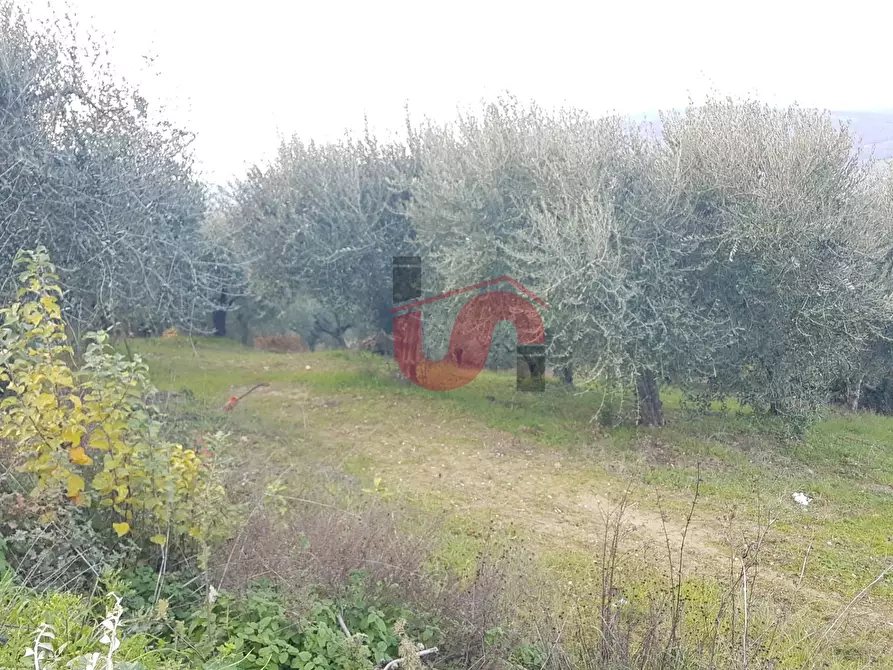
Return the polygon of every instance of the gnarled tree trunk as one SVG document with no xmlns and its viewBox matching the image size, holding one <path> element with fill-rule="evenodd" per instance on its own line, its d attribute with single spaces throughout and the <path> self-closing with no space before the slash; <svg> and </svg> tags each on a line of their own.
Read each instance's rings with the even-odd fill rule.
<svg viewBox="0 0 893 670">
<path fill-rule="evenodd" d="M 214 311 L 212 315 L 214 330 L 214 336 L 219 337 L 225 337 L 227 333 L 227 316 L 228 308 L 231 302 L 225 291 L 220 294 L 218 302 L 219 308 Z"/>
<path fill-rule="evenodd" d="M 636 385 L 638 416 L 638 424 L 646 426 L 662 426 L 664 422 L 662 403 L 660 398 L 657 377 L 651 369 L 640 370 L 636 378 Z"/>
</svg>

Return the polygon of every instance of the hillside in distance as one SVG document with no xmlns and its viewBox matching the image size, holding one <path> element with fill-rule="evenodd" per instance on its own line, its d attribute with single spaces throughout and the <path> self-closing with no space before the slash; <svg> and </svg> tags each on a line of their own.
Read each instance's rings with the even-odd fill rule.
<svg viewBox="0 0 893 670">
<path fill-rule="evenodd" d="M 893 159 L 893 109 L 884 111 L 830 111 L 832 118 L 835 122 L 845 123 L 849 122 L 850 128 L 857 140 L 858 145 L 866 156 L 873 152 L 876 159 L 887 161 Z M 654 130 L 659 132 L 661 123 L 657 113 L 650 112 L 637 117 L 654 125 Z"/>
<path fill-rule="evenodd" d="M 857 138 L 866 154 L 873 152 L 876 159 L 887 160 L 893 159 L 893 111 L 880 111 L 876 112 L 858 111 L 847 112 L 843 111 L 834 111 L 831 116 L 836 120 L 842 122 L 849 122 L 851 130 Z"/>
</svg>

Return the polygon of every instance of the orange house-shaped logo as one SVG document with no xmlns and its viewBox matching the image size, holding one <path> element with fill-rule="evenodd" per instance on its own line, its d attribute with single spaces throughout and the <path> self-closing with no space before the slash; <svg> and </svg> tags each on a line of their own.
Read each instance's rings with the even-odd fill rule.
<svg viewBox="0 0 893 670">
<path fill-rule="evenodd" d="M 542 391 L 544 386 L 545 352 L 545 331 L 538 307 L 547 308 L 547 304 L 514 279 L 506 275 L 421 300 L 421 262 L 419 257 L 395 257 L 393 263 L 393 290 L 395 307 L 390 310 L 393 315 L 394 354 L 401 371 L 413 383 L 430 390 L 445 391 L 459 388 L 474 380 L 484 367 L 492 342 L 493 331 L 500 321 L 510 321 L 515 327 L 518 339 L 518 386 L 520 390 Z M 519 291 L 490 291 L 477 295 L 463 306 L 452 328 L 447 354 L 440 360 L 432 361 L 423 354 L 421 308 L 425 305 L 464 293 L 485 288 L 503 282 L 508 283 Z M 529 376 L 521 373 L 529 370 Z"/>
</svg>

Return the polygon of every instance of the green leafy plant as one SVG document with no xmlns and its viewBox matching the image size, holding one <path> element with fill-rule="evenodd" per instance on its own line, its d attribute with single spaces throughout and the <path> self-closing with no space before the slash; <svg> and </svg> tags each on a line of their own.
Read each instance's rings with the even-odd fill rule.
<svg viewBox="0 0 893 670">
<path fill-rule="evenodd" d="M 187 646 L 202 649 L 205 653 L 232 660 L 244 668 L 259 668 L 282 667 L 312 670 L 316 668 L 371 668 L 371 664 L 362 665 L 362 661 L 371 655 L 352 645 L 338 629 L 337 622 L 326 620 L 324 608 L 313 607 L 309 620 L 300 626 L 286 615 L 285 606 L 276 590 L 267 582 L 257 582 L 242 599 L 226 593 L 219 593 L 207 607 L 196 610 L 188 621 L 177 626 L 179 634 L 187 640 Z"/>
<path fill-rule="evenodd" d="M 149 565 L 139 565 L 123 569 L 116 575 L 119 589 L 123 592 L 123 603 L 129 611 L 152 611 L 156 613 L 161 610 L 164 615 L 163 619 L 170 618 L 181 621 L 188 619 L 196 609 L 203 605 L 202 589 L 203 583 L 203 573 L 196 571 L 181 571 L 167 572 L 161 575 Z"/>
<path fill-rule="evenodd" d="M 219 593 L 206 606 L 195 610 L 189 619 L 178 624 L 175 629 L 188 648 L 200 648 L 203 655 L 232 660 L 245 668 L 294 668 L 302 670 L 366 670 L 399 656 L 407 635 L 398 635 L 395 624 L 411 615 L 399 607 L 382 609 L 367 604 L 361 585 L 361 575 L 353 578 L 345 596 L 337 600 L 315 597 L 301 616 L 289 613 L 279 593 L 269 582 L 256 582 L 242 598 L 226 593 Z M 436 636 L 435 627 L 417 625 L 409 628 L 424 643 Z"/>
<path fill-rule="evenodd" d="M 181 445 L 161 439 L 161 416 L 145 401 L 154 391 L 148 379 L 148 367 L 136 356 L 132 361 L 110 349 L 106 333 L 88 333 L 83 367 L 76 369 L 59 302 L 62 293 L 45 249 L 19 253 L 15 265 L 25 267 L 19 276 L 18 300 L 0 311 L 0 382 L 7 388 L 0 404 L 0 443 L 7 443 L 21 462 L 21 470 L 34 476 L 31 496 L 49 500 L 63 498 L 76 507 L 92 509 L 119 538 L 130 533 L 134 524 L 140 538 L 163 547 L 172 536 L 204 544 L 227 537 L 226 496 L 209 455 L 203 456 Z M 54 507 L 46 507 L 39 522 L 50 523 L 57 517 Z"/>
<path fill-rule="evenodd" d="M 3 634 L 8 636 L 0 647 L 0 668 L 29 668 L 33 670 L 53 670 L 67 668 L 75 670 L 173 670 L 182 667 L 178 659 L 168 653 L 162 640 L 143 634 L 130 632 L 123 618 L 125 610 L 119 597 L 109 593 L 110 605 L 103 614 L 94 617 L 89 600 L 76 595 L 54 592 L 38 593 L 14 583 L 10 573 L 0 579 L 0 618 L 3 622 Z"/>
<path fill-rule="evenodd" d="M 522 644 L 515 648 L 511 657 L 512 662 L 518 666 L 527 670 L 537 670 L 543 667 L 547 664 L 548 655 L 541 645 L 535 644 Z"/>
</svg>

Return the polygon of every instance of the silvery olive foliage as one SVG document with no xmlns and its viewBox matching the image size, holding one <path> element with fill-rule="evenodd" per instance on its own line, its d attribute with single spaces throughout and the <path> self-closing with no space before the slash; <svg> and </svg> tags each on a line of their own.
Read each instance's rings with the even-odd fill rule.
<svg viewBox="0 0 893 670">
<path fill-rule="evenodd" d="M 827 115 L 794 107 L 782 111 L 747 101 L 715 100 L 664 118 L 661 137 L 617 118 L 593 119 L 575 110 L 550 113 L 506 99 L 447 126 L 424 125 L 413 137 L 423 168 L 412 188 L 411 216 L 426 256 L 448 284 L 460 285 L 507 272 L 551 302 L 546 314 L 553 360 L 572 360 L 578 373 L 636 390 L 640 422 L 662 423 L 657 383 L 665 379 L 702 398 L 731 395 L 756 408 L 779 413 L 801 423 L 826 402 L 832 385 L 880 337 L 891 316 L 890 283 L 878 271 L 890 252 L 890 208 L 879 194 L 871 163 L 855 153 L 848 129 L 835 126 Z"/>
<path fill-rule="evenodd" d="M 229 218 L 238 234 L 232 237 L 232 246 L 246 263 L 246 278 L 252 294 L 285 312 L 294 301 L 312 299 L 321 307 L 315 318 L 317 329 L 341 341 L 349 327 L 390 329 L 392 257 L 411 250 L 411 231 L 403 209 L 407 198 L 406 183 L 413 164 L 407 148 L 397 143 L 382 144 L 369 135 L 361 140 L 347 138 L 340 142 L 322 145 L 305 144 L 295 138 L 281 145 L 277 158 L 263 169 L 255 168 L 233 188 Z"/>
<path fill-rule="evenodd" d="M 507 275 L 529 286 L 531 277 L 516 261 L 514 250 L 517 235 L 527 227 L 529 205 L 536 197 L 536 169 L 528 155 L 545 136 L 538 109 L 528 113 L 512 99 L 503 103 L 487 106 L 481 115 L 467 114 L 450 124 L 423 123 L 409 127 L 410 143 L 419 166 L 410 188 L 412 195 L 409 212 L 417 238 L 418 252 L 423 260 L 423 282 L 427 294 L 437 294 Z M 436 359 L 445 352 L 454 319 L 466 298 L 456 297 L 442 304 L 426 308 L 423 321 L 426 353 Z M 500 325 L 495 332 L 489 362 L 502 366 L 513 364 L 514 330 Z M 506 290 L 506 285 L 496 285 L 486 290 Z"/>
<path fill-rule="evenodd" d="M 550 114 L 534 106 L 527 108 L 510 98 L 486 107 L 480 117 L 462 118 L 455 126 L 424 126 L 416 135 L 424 168 L 413 188 L 411 213 L 423 247 L 445 281 L 458 285 L 509 273 L 551 304 L 543 313 L 547 326 L 550 361 L 561 364 L 572 363 L 579 378 L 638 386 L 642 400 L 653 399 L 646 422 L 659 423 L 661 419 L 656 387 L 658 377 L 689 366 L 730 334 L 711 308 L 696 308 L 677 260 L 691 243 L 673 229 L 675 213 L 659 189 L 658 144 L 620 118 L 594 119 L 574 109 Z"/>
<path fill-rule="evenodd" d="M 508 274 L 550 303 L 544 314 L 550 366 L 571 366 L 578 382 L 594 381 L 624 398 L 636 397 L 636 420 L 655 426 L 664 422 L 659 387 L 670 382 L 698 402 L 730 397 L 803 427 L 826 403 L 841 378 L 858 390 L 887 340 L 891 321 L 891 188 L 886 173 L 855 151 L 853 137 L 825 114 L 795 107 L 780 110 L 750 101 L 716 100 L 663 117 L 661 133 L 618 117 L 594 118 L 576 109 L 549 111 L 506 97 L 448 123 L 408 122 L 406 141 L 379 142 L 370 137 L 323 145 L 287 142 L 272 165 L 254 170 L 235 188 L 226 219 L 234 233 L 228 243 L 244 261 L 249 290 L 272 304 L 289 305 L 301 296 L 314 299 L 324 311 L 319 328 L 340 337 L 348 326 L 389 326 L 391 257 L 414 252 L 423 258 L 425 294 L 432 295 Z M 462 298 L 425 309 L 424 336 L 429 357 L 442 356 Z M 493 361 L 511 365 L 514 333 L 501 327 L 495 338 Z"/>
<path fill-rule="evenodd" d="M 12 285 L 7 275 L 14 255 L 20 249 L 45 245 L 58 267 L 65 292 L 64 301 L 66 319 L 76 331 L 119 324 L 124 328 L 154 330 L 168 325 L 191 326 L 204 323 L 220 288 L 221 258 L 215 244 L 199 234 L 206 198 L 203 186 L 195 179 L 189 149 L 192 136 L 166 122 L 138 92 L 116 77 L 104 47 L 66 15 L 39 22 L 6 0 L 0 3 L 0 281 L 0 294 L 7 295 Z"/>
<path fill-rule="evenodd" d="M 893 412 L 893 324 L 889 319 L 883 321 L 883 330 L 873 333 L 859 355 L 848 356 L 844 364 L 845 370 L 835 385 L 835 400 L 844 402 L 853 409 L 865 408 L 889 414 Z M 893 173 L 888 168 L 874 169 L 868 185 L 869 209 L 867 216 L 877 223 L 872 233 L 883 255 L 879 263 L 872 263 L 866 272 L 866 279 L 876 287 L 889 287 L 893 282 L 893 194 Z"/>
<path fill-rule="evenodd" d="M 826 113 L 796 108 L 776 109 L 753 102 L 717 101 L 665 118 L 661 169 L 667 191 L 685 214 L 685 230 L 702 241 L 685 260 L 697 284 L 696 302 L 715 305 L 734 330 L 732 342 L 712 354 L 712 369 L 700 371 L 709 375 L 714 387 L 747 403 L 795 418 L 807 416 L 827 401 L 830 388 L 883 332 L 891 317 L 891 284 L 881 271 L 891 249 L 891 210 L 880 189 L 882 184 L 872 177 L 872 164 L 856 152 L 848 128 L 835 126 Z"/>
</svg>

